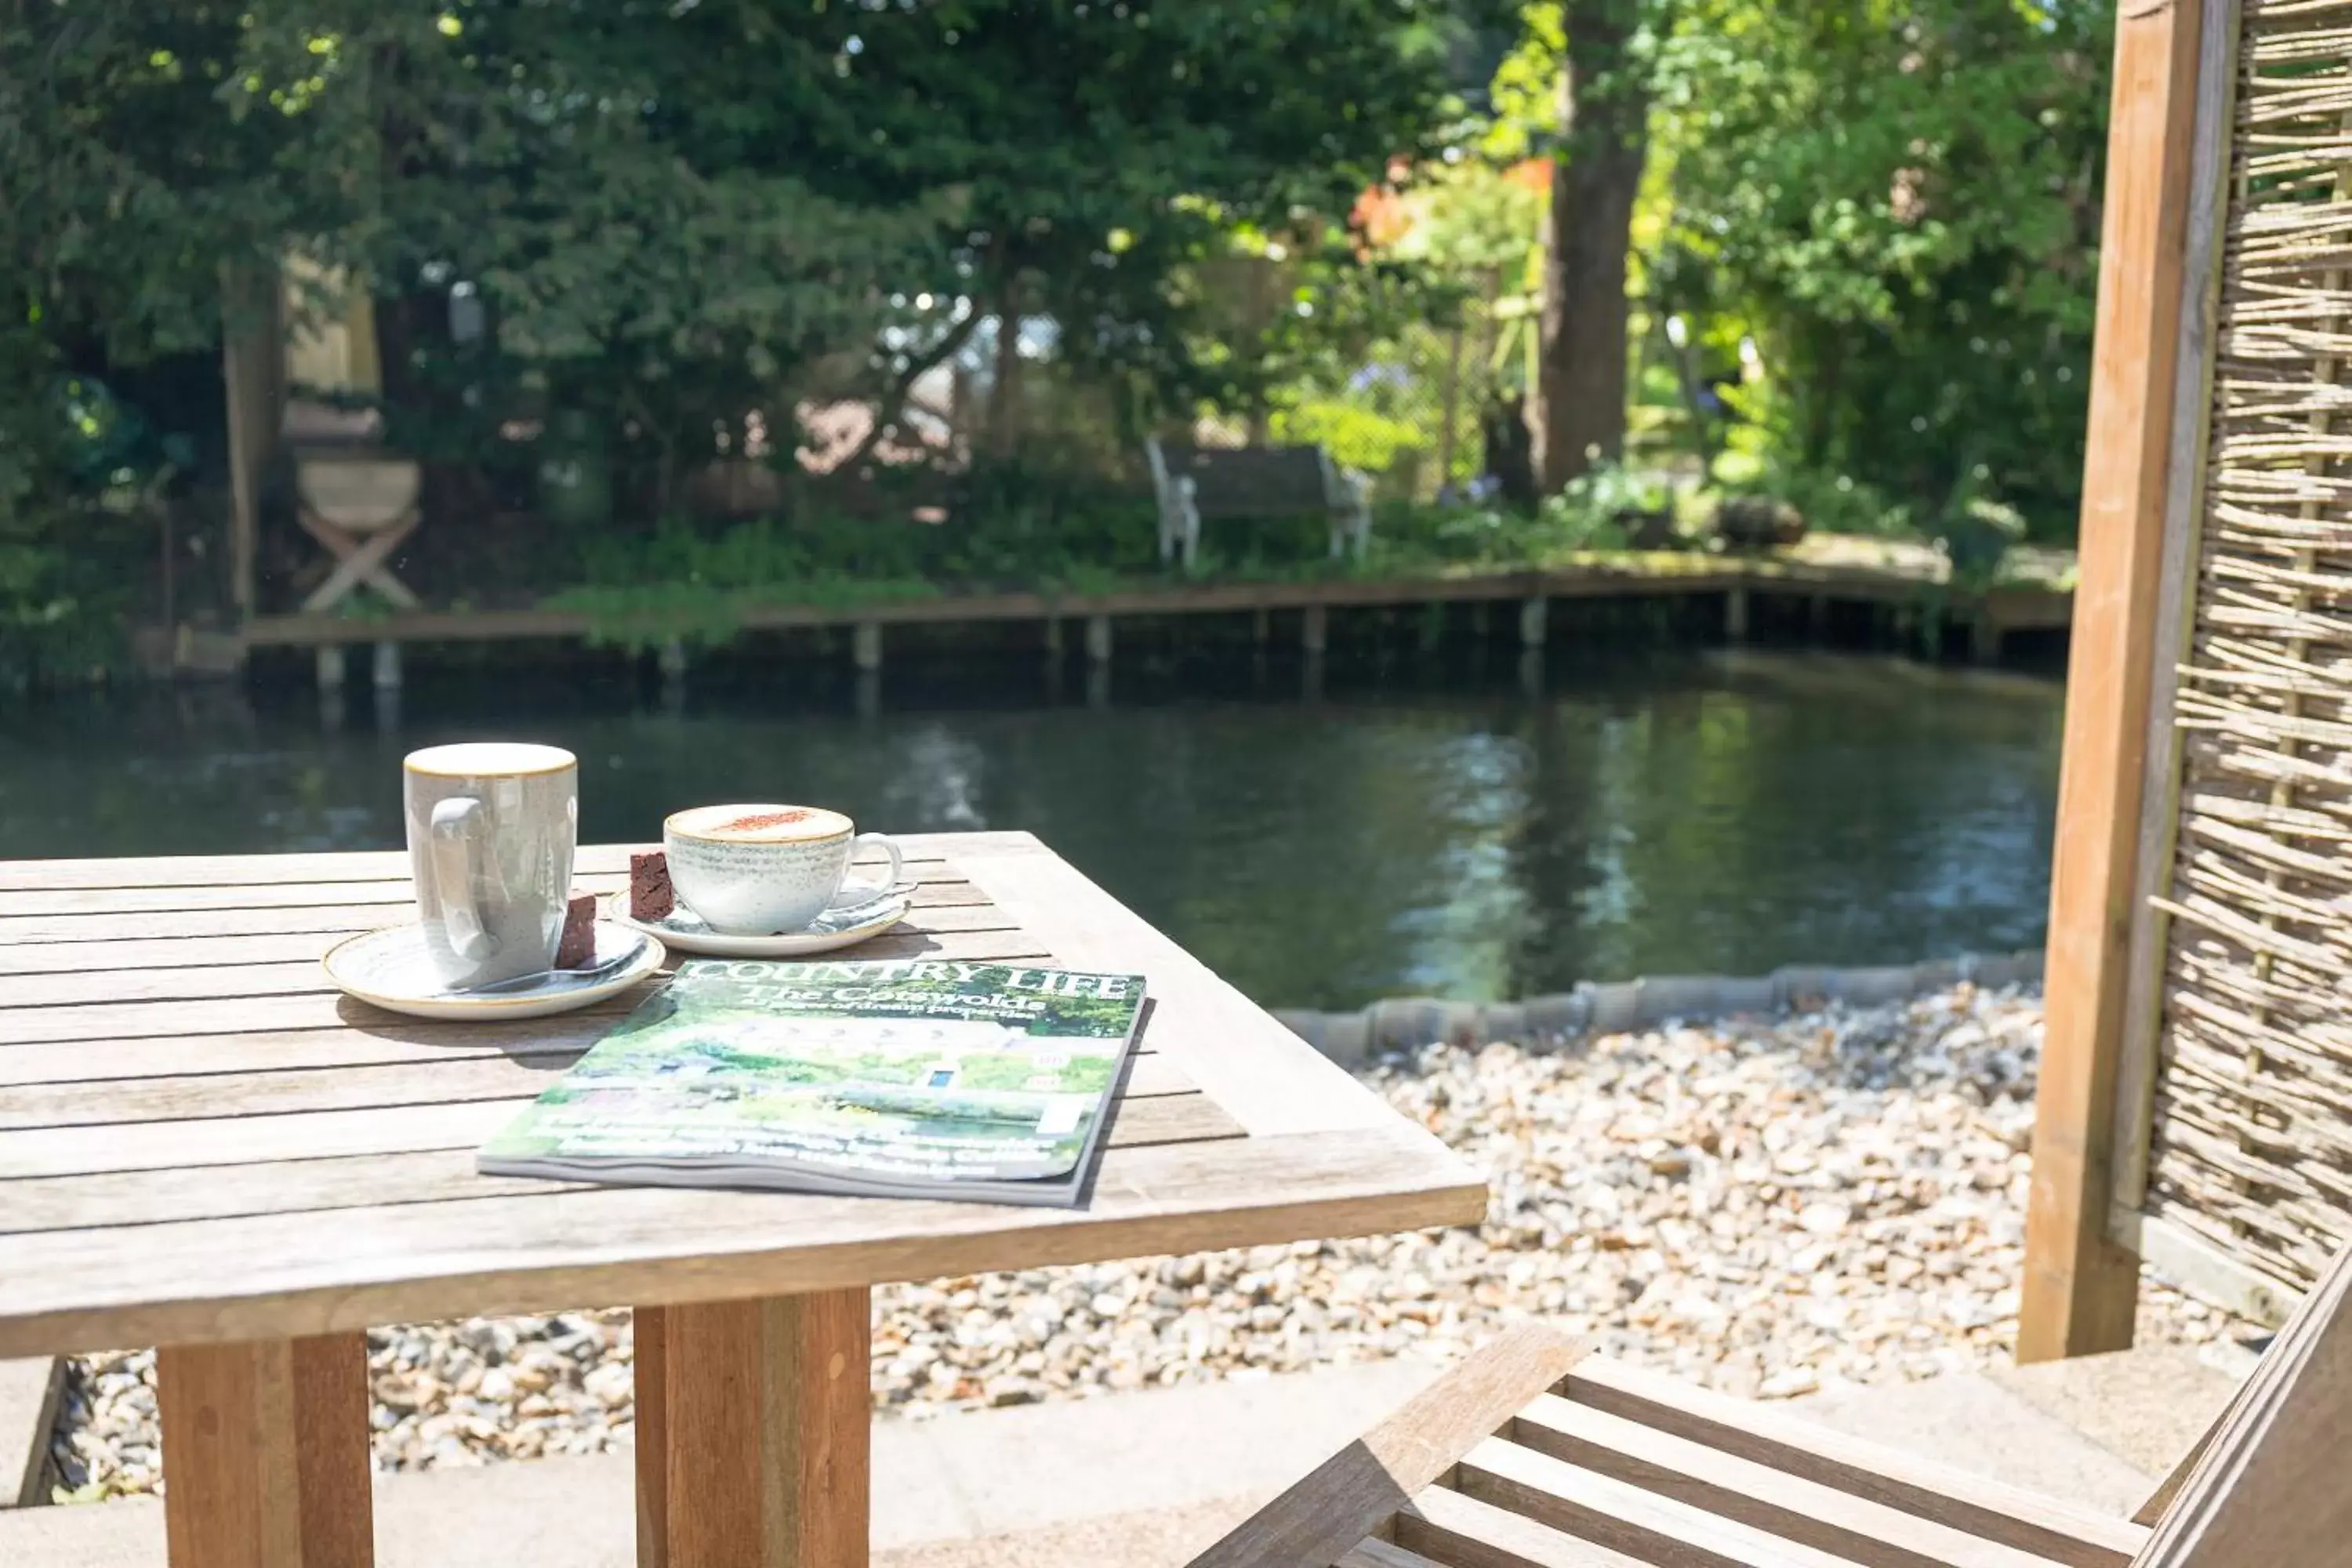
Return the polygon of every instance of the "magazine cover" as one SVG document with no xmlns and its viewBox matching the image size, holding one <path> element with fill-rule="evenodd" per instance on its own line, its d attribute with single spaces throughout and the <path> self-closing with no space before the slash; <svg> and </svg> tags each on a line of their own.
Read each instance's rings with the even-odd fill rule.
<svg viewBox="0 0 2352 1568">
<path fill-rule="evenodd" d="M 752 1184 L 816 1191 L 1075 1204 L 1142 1012 L 1143 977 L 926 960 L 782 963 L 697 959 L 605 1037 L 480 1152 L 483 1173 L 707 1185 Z"/>
</svg>

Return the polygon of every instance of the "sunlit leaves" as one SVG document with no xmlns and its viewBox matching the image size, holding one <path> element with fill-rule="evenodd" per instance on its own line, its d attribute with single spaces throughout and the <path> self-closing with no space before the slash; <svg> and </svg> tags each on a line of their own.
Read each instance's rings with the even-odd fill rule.
<svg viewBox="0 0 2352 1568">
<path fill-rule="evenodd" d="M 1933 513 L 1980 467 L 1990 486 L 2022 505 L 2043 532 L 2069 527 L 2080 468 L 2083 381 L 2094 290 L 2108 12 L 2098 6 L 2038 8 L 1994 0 L 1694 0 L 1661 58 L 1656 137 L 1673 169 L 1673 220 L 1651 275 L 1668 308 L 1727 317 L 1759 340 L 1773 377 L 1766 399 L 1788 462 L 1856 474 Z"/>
</svg>

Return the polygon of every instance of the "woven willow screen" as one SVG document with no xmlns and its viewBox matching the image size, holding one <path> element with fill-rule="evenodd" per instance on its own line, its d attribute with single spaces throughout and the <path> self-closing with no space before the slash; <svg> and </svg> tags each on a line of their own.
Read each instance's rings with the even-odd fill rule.
<svg viewBox="0 0 2352 1568">
<path fill-rule="evenodd" d="M 2184 737 L 2162 996 L 2162 1037 L 2151 1127 L 2147 1210 L 2299 1290 L 2352 1233 L 2352 3 L 2246 0 L 2242 6 L 2201 531 L 2189 640 L 2173 715 Z"/>
</svg>

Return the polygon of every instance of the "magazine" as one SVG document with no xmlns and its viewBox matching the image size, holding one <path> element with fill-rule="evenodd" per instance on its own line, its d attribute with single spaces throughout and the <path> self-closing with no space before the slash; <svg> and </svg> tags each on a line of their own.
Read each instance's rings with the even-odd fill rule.
<svg viewBox="0 0 2352 1568">
<path fill-rule="evenodd" d="M 1075 1206 L 1078 1202 L 1143 1012 L 1144 977 L 926 960 L 780 963 L 695 959 L 605 1037 L 479 1152 L 483 1173 L 698 1186 L 744 1185 L 813 1192 Z"/>
</svg>

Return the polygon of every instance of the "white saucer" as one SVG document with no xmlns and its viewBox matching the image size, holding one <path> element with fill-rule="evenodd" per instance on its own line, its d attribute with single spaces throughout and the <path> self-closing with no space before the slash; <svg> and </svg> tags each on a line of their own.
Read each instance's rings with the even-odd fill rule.
<svg viewBox="0 0 2352 1568">
<path fill-rule="evenodd" d="M 613 894 L 604 905 L 604 917 L 646 933 L 675 950 L 715 957 L 764 959 L 803 957 L 835 951 L 865 941 L 897 925 L 911 909 L 912 884 L 901 884 L 887 892 L 828 909 L 805 929 L 772 935 L 716 932 L 681 901 L 669 915 L 656 921 L 638 921 L 627 914 L 627 893 Z"/>
<path fill-rule="evenodd" d="M 656 973 L 667 957 L 659 938 L 642 942 L 642 951 L 617 970 L 591 980 L 556 973 L 537 986 L 488 995 L 446 990 L 433 973 L 425 953 L 421 926 L 411 924 L 391 927 L 348 939 L 327 952 L 321 963 L 331 982 L 345 994 L 388 1010 L 424 1018 L 472 1020 L 534 1018 L 570 1011 L 620 994 Z M 608 960 L 641 940 L 636 931 L 601 919 L 594 926 L 595 952 Z"/>
</svg>

